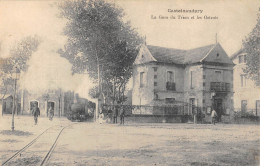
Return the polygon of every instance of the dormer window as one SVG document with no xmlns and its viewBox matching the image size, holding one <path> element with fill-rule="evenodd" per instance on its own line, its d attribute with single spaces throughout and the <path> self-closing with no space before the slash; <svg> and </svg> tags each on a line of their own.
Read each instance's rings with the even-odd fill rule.
<svg viewBox="0 0 260 166">
<path fill-rule="evenodd" d="M 246 55 L 241 55 L 237 58 L 239 58 L 239 63 L 246 63 Z"/>
<path fill-rule="evenodd" d="M 217 56 L 218 59 L 219 57 L 219 53 L 218 52 L 216 56 Z"/>
</svg>

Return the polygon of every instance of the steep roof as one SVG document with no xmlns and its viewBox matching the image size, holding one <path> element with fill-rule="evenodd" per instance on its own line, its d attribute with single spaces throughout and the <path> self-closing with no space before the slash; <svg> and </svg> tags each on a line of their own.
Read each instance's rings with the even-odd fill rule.
<svg viewBox="0 0 260 166">
<path fill-rule="evenodd" d="M 169 48 L 161 47 L 157 46 L 147 45 L 148 50 L 149 50 L 154 58 L 159 62 L 171 63 L 182 64 L 184 63 L 184 56 L 186 51 L 184 50 Z"/>
<path fill-rule="evenodd" d="M 186 64 L 200 62 L 215 46 L 215 44 L 211 44 L 213 45 L 210 45 L 193 49 L 188 50 L 184 50 L 169 48 L 147 45 L 147 47 L 151 53 L 154 58 L 159 62 L 171 63 L 182 64 Z"/>
<path fill-rule="evenodd" d="M 230 59 L 233 60 L 239 55 L 243 53 L 245 53 L 243 49 L 242 48 L 240 49 L 232 55 L 231 55 Z"/>
<path fill-rule="evenodd" d="M 209 45 L 193 49 L 187 50 L 185 55 L 185 59 L 184 63 L 186 64 L 189 63 L 193 63 L 200 62 L 203 58 L 207 56 L 207 54 L 217 45 L 215 44 L 211 44 L 213 45 Z"/>
</svg>

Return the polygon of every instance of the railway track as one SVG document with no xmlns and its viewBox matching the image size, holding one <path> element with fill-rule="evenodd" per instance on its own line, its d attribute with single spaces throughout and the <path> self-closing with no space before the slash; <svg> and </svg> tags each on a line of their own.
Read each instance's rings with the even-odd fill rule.
<svg viewBox="0 0 260 166">
<path fill-rule="evenodd" d="M 57 144 L 58 140 L 65 128 L 66 128 L 72 125 L 62 126 L 56 125 L 58 126 L 53 126 L 45 130 L 29 143 L 15 153 L 4 162 L 3 161 L 2 166 L 11 166 L 20 165 L 18 166 L 25 165 L 38 165 L 42 166 L 46 165 L 46 164 L 51 156 L 51 155 Z"/>
</svg>

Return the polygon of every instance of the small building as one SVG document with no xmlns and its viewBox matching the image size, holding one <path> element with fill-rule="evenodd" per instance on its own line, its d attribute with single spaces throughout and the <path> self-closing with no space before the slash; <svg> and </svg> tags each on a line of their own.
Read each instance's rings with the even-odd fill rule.
<svg viewBox="0 0 260 166">
<path fill-rule="evenodd" d="M 244 49 L 240 49 L 240 50 L 231 56 L 232 61 L 237 65 L 234 68 L 234 109 L 235 111 L 250 112 L 254 114 L 259 116 L 260 112 L 260 86 L 256 86 L 254 82 L 250 79 L 247 78 L 245 73 L 243 71 L 246 65 L 246 60 L 247 54 L 242 50 Z"/>
<path fill-rule="evenodd" d="M 33 106 L 36 105 L 40 108 L 41 116 L 48 116 L 48 110 L 51 106 L 54 110 L 54 116 L 65 116 L 68 111 L 69 111 L 70 107 L 70 106 L 74 101 L 74 92 L 65 92 L 61 90 L 50 90 L 46 93 L 43 94 L 31 93 L 26 90 L 21 90 L 21 114 L 26 115 L 31 114 Z"/>
<path fill-rule="evenodd" d="M 193 111 L 193 106 L 200 108 L 203 113 L 209 116 L 212 108 L 216 109 L 217 113 L 222 114 L 229 114 L 229 112 L 233 107 L 233 68 L 234 64 L 230 59 L 219 43 L 189 50 L 183 50 L 147 45 L 143 45 L 140 49 L 134 63 L 133 76 L 132 105 L 139 105 L 152 106 L 175 103 L 188 103 L 188 107 L 185 108 L 183 114 L 192 115 Z M 141 112 L 143 114 L 153 114 L 159 110 L 150 109 Z"/>
</svg>

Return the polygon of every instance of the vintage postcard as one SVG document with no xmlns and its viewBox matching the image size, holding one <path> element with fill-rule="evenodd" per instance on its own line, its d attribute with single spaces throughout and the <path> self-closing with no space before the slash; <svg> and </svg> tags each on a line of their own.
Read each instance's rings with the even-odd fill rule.
<svg viewBox="0 0 260 166">
<path fill-rule="evenodd" d="M 1 0 L 0 5 L 0 121 L 0 161 L 3 166 L 49 165 L 61 166 L 118 165 L 122 166 L 181 165 L 202 166 L 259 165 L 260 159 L 260 0 L 230 0 L 76 0 Z"/>
</svg>

